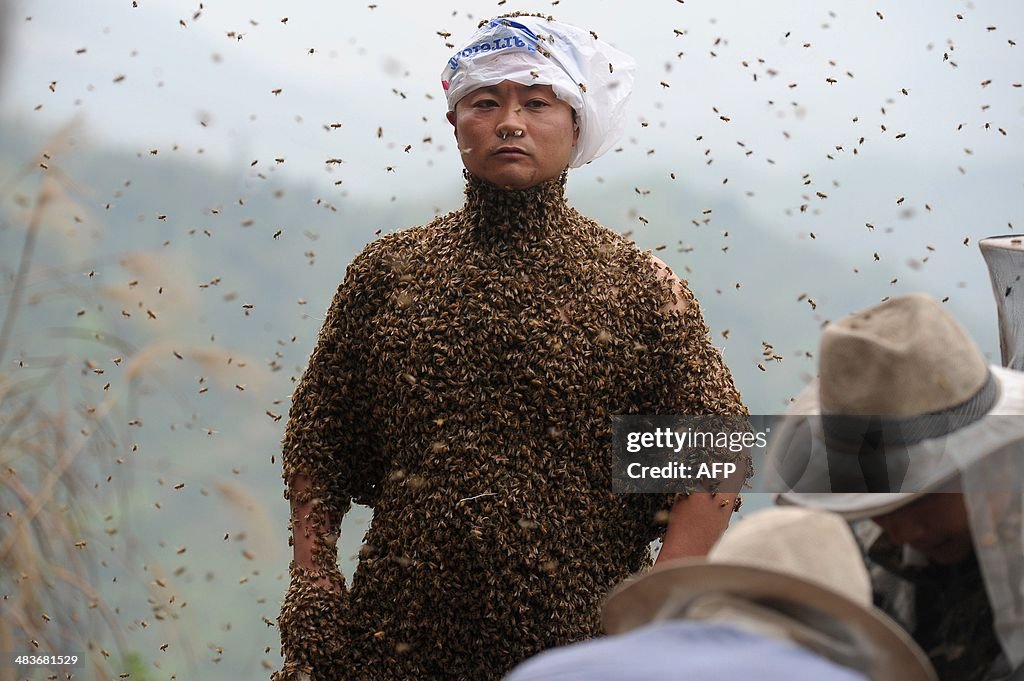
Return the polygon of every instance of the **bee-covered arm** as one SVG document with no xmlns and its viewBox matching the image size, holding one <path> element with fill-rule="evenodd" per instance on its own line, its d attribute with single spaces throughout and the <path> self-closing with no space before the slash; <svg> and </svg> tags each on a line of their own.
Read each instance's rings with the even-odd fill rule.
<svg viewBox="0 0 1024 681">
<path fill-rule="evenodd" d="M 290 581 L 278 620 L 285 666 L 271 676 L 273 681 L 337 681 L 340 676 L 336 664 L 338 642 L 342 640 L 348 595 L 345 580 L 338 567 L 337 556 L 341 522 L 353 500 L 372 507 L 384 464 L 376 449 L 368 416 L 365 374 L 365 332 L 372 320 L 373 296 L 360 285 L 360 272 L 366 271 L 365 253 L 351 264 L 345 279 L 335 294 L 308 365 L 292 397 L 282 454 L 285 495 L 290 507 L 289 531 L 294 556 L 289 566 Z"/>
</svg>

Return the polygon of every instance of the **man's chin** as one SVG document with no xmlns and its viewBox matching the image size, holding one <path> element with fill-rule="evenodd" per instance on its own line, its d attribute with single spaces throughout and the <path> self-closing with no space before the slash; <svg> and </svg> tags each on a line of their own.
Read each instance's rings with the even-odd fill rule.
<svg viewBox="0 0 1024 681">
<path fill-rule="evenodd" d="M 504 189 L 510 190 L 525 189 L 538 184 L 536 178 L 537 174 L 530 169 L 508 167 L 499 169 L 493 172 L 488 172 L 480 173 L 479 177 L 491 184 Z"/>
<path fill-rule="evenodd" d="M 930 562 L 937 565 L 950 566 L 959 564 L 965 562 L 973 556 L 973 546 L 969 545 L 965 545 L 961 542 L 954 539 L 935 545 L 922 548 L 914 547 L 921 553 L 927 557 Z"/>
<path fill-rule="evenodd" d="M 494 178 L 491 183 L 508 191 L 526 189 L 536 184 L 532 179 L 520 176 L 510 176 L 505 175 Z"/>
</svg>

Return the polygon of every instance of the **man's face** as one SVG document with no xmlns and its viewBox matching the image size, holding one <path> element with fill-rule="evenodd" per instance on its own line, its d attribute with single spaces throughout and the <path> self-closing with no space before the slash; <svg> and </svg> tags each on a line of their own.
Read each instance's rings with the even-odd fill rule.
<svg viewBox="0 0 1024 681">
<path fill-rule="evenodd" d="M 888 540 L 897 545 L 908 545 L 919 551 L 935 564 L 952 565 L 963 561 L 971 556 L 974 550 L 967 513 L 961 493 L 933 493 L 924 495 L 919 499 L 890 513 L 872 518 L 882 529 Z"/>
<path fill-rule="evenodd" d="M 497 85 L 477 89 L 462 98 L 447 116 L 452 124 L 465 167 L 473 174 L 490 183 L 503 188 L 523 189 L 559 176 L 568 165 L 572 149 L 578 138 L 579 130 L 573 122 L 572 108 L 556 97 L 550 85 L 524 85 L 506 80 Z M 522 135 L 515 136 L 515 130 L 522 130 Z"/>
</svg>

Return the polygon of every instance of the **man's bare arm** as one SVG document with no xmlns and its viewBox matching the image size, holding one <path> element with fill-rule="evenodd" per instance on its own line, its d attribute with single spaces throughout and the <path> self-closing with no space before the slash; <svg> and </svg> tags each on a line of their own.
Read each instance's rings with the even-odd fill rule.
<svg viewBox="0 0 1024 681">
<path fill-rule="evenodd" d="M 343 588 L 340 582 L 336 562 L 336 548 L 340 533 L 340 518 L 335 518 L 330 514 L 323 511 L 321 503 L 312 493 L 312 482 L 306 474 L 297 473 L 291 479 L 290 489 L 291 531 L 291 542 L 293 546 L 293 557 L 295 565 L 308 571 L 313 578 L 313 583 L 331 591 L 338 592 Z"/>
<path fill-rule="evenodd" d="M 328 514 L 316 481 L 304 473 L 296 472 L 287 477 L 286 495 L 290 503 L 290 542 L 294 548 L 294 556 L 290 566 L 290 581 L 277 622 L 281 637 L 281 649 L 284 662 L 283 667 L 272 675 L 271 681 L 304 681 L 342 678 L 336 666 L 337 652 L 335 646 L 341 635 L 341 619 L 346 595 L 343 576 L 337 568 L 336 545 L 340 518 L 336 521 Z"/>
<path fill-rule="evenodd" d="M 715 494 L 702 490 L 677 499 L 670 512 L 667 530 L 656 563 L 682 558 L 704 556 L 727 529 L 739 495 L 739 485 L 724 483 Z M 671 285 L 672 299 L 664 304 L 658 311 L 664 314 L 677 313 L 682 314 L 686 312 L 689 295 L 684 291 L 683 284 L 665 262 L 655 256 L 650 255 L 658 279 Z M 741 482 L 746 478 L 741 475 L 735 478 Z"/>
</svg>

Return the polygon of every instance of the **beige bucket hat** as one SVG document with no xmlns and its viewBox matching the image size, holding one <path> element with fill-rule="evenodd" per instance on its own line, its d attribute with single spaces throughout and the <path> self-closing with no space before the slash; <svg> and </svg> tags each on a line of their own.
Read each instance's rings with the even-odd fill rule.
<svg viewBox="0 0 1024 681">
<path fill-rule="evenodd" d="M 705 558 L 674 561 L 623 583 L 608 596 L 603 609 L 604 629 L 610 634 L 621 634 L 661 619 L 688 618 L 687 608 L 709 594 L 725 594 L 784 615 L 779 619 L 787 636 L 801 644 L 803 635 L 812 627 L 834 642 L 834 647 L 855 650 L 858 668 L 872 680 L 924 681 L 937 679 L 928 659 L 903 629 L 872 605 L 871 585 L 861 554 L 846 522 L 836 514 L 810 509 L 779 507 L 754 513 L 730 528 Z"/>
<path fill-rule="evenodd" d="M 769 442 L 766 469 L 780 476 L 778 502 L 811 506 L 841 513 L 849 519 L 866 518 L 887 513 L 951 482 L 963 468 L 1000 449 L 1024 442 L 1024 419 L 993 419 L 988 416 L 1024 414 L 1024 373 L 989 365 L 965 330 L 941 303 L 924 293 L 900 296 L 840 319 L 823 329 L 820 347 L 820 376 L 794 400 Z M 888 484 L 881 492 L 865 483 L 865 452 Z"/>
</svg>

